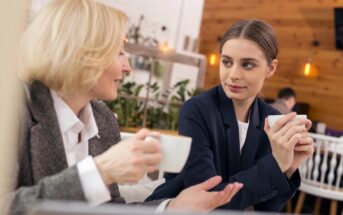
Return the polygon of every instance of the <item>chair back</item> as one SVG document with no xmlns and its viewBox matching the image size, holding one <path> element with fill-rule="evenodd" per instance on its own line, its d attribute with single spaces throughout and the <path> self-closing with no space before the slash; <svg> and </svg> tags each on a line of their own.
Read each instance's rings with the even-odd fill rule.
<svg viewBox="0 0 343 215">
<path fill-rule="evenodd" d="M 302 191 L 318 196 L 326 198 L 339 200 L 343 200 L 342 178 L 343 170 L 343 161 L 342 157 L 343 153 L 343 139 L 319 134 L 310 133 L 310 135 L 314 141 L 315 151 L 311 157 L 299 168 L 302 181 L 300 188 Z"/>
</svg>

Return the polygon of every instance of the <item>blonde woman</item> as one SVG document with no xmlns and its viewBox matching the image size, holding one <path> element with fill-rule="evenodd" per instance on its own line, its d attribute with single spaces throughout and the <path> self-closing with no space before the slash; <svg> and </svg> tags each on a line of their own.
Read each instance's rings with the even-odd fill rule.
<svg viewBox="0 0 343 215">
<path fill-rule="evenodd" d="M 120 134 L 117 122 L 113 114 L 99 99 L 116 99 L 119 85 L 125 75 L 131 71 L 123 49 L 123 45 L 127 16 L 120 11 L 94 0 L 56 0 L 47 5 L 37 16 L 24 34 L 22 42 L 22 77 L 26 82 L 27 99 L 25 105 L 26 115 L 19 150 L 19 172 L 17 178 L 17 188 L 13 196 L 12 207 L 15 212 L 21 213 L 38 200 L 63 200 L 86 201 L 91 205 L 97 205 L 107 202 L 120 203 L 124 201 L 119 192 L 117 183 L 137 182 L 144 174 L 155 170 L 162 157 L 157 139 L 143 140 L 149 135 L 159 135 L 146 129 L 140 130 L 133 138 L 126 141 L 120 141 Z M 152 205 L 159 205 L 160 209 L 183 209 L 208 211 L 220 205 L 227 203 L 242 186 L 239 182 L 232 184 L 217 192 L 207 192 L 222 180 L 219 176 L 211 179 L 185 190 L 174 199 L 146 203 Z"/>
</svg>

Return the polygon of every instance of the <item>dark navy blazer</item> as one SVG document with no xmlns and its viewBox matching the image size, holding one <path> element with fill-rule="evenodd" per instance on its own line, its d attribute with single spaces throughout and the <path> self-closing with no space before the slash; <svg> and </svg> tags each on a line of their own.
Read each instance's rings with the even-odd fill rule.
<svg viewBox="0 0 343 215">
<path fill-rule="evenodd" d="M 192 98 L 185 103 L 181 110 L 179 128 L 179 133 L 193 138 L 191 150 L 188 161 L 180 174 L 166 174 L 166 183 L 159 186 L 147 200 L 175 197 L 179 192 L 188 187 L 202 182 L 213 176 L 218 175 L 222 176 L 223 181 L 213 189 L 216 190 L 221 190 L 230 182 L 240 182 L 245 185 L 232 200 L 221 208 L 243 210 L 250 206 L 254 206 L 255 210 L 272 211 L 280 211 L 284 206 L 288 199 L 293 196 L 300 184 L 300 177 L 297 170 L 289 180 L 281 171 L 276 161 L 271 153 L 271 148 L 269 140 L 264 130 L 264 119 L 269 115 L 275 115 L 280 113 L 258 98 L 253 102 L 250 117 L 250 121 L 245 143 L 240 154 L 239 137 L 239 130 L 232 102 L 225 94 L 221 85 L 211 89 L 205 93 Z"/>
</svg>

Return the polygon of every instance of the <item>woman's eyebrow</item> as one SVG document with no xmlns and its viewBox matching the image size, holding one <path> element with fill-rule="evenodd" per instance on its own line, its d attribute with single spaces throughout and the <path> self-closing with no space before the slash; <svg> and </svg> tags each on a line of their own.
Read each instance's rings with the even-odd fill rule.
<svg viewBox="0 0 343 215">
<path fill-rule="evenodd" d="M 227 58 L 232 59 L 230 56 L 223 54 L 220 56 L 223 57 Z"/>
<path fill-rule="evenodd" d="M 257 59 L 248 57 L 249 58 L 245 58 L 239 59 L 242 61 L 253 61 L 258 62 L 258 60 Z M 231 59 L 233 58 L 227 55 L 223 54 L 222 53 L 221 57 Z"/>
<path fill-rule="evenodd" d="M 240 60 L 245 61 L 253 61 L 257 62 L 258 60 L 254 58 L 244 58 Z"/>
</svg>

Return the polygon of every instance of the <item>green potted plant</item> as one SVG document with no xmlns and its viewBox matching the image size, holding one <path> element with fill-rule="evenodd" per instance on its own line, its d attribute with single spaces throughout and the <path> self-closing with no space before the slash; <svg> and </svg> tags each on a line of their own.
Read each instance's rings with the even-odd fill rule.
<svg viewBox="0 0 343 215">
<path fill-rule="evenodd" d="M 139 85 L 134 82 L 128 82 L 122 85 L 121 89 L 119 91 L 119 96 L 116 100 L 107 102 L 108 107 L 117 114 L 119 125 L 127 130 L 134 131 L 138 129 L 128 129 L 131 128 L 141 128 L 143 124 L 144 110 L 144 102 L 148 102 L 147 105 L 146 127 L 153 129 L 166 130 L 177 130 L 178 126 L 179 112 L 182 105 L 188 97 L 191 97 L 199 94 L 204 91 L 198 88 L 190 91 L 187 90 L 187 85 L 189 84 L 189 80 L 183 80 L 178 82 L 167 90 L 162 92 L 157 82 L 150 85 L 148 85 L 150 93 L 149 101 L 138 97 L 144 85 Z"/>
</svg>

